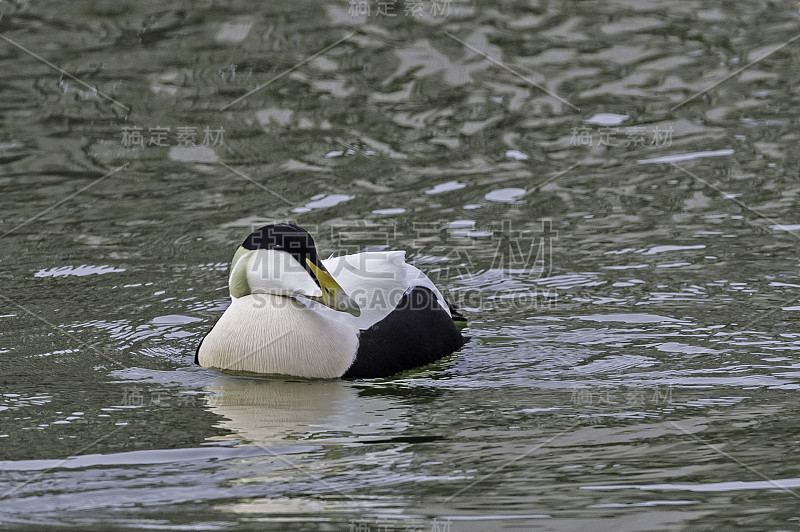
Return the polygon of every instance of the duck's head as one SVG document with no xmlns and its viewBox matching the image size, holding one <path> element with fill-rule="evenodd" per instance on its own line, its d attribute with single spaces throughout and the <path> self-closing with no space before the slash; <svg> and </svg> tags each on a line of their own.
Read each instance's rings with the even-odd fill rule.
<svg viewBox="0 0 800 532">
<path fill-rule="evenodd" d="M 350 298 L 325 268 L 318 256 L 313 239 L 309 233 L 300 227 L 289 224 L 274 224 L 264 226 L 252 232 L 237 250 L 233 258 L 229 280 L 230 296 L 237 298 L 252 294 L 272 294 L 291 297 L 300 296 L 317 301 L 335 310 L 359 316 L 360 312 L 359 306 Z"/>
</svg>

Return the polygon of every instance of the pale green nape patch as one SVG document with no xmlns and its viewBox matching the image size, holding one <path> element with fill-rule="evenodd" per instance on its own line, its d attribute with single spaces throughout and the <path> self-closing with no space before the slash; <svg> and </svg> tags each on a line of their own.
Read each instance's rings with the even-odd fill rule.
<svg viewBox="0 0 800 532">
<path fill-rule="evenodd" d="M 251 293 L 251 289 L 247 279 L 247 265 L 251 256 L 251 251 L 240 246 L 235 253 L 231 265 L 231 272 L 229 278 L 229 290 L 232 297 L 237 298 L 242 297 Z"/>
</svg>

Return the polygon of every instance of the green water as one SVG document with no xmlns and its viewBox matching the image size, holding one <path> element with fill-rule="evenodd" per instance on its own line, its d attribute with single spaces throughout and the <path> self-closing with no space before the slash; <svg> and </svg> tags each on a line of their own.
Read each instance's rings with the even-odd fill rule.
<svg viewBox="0 0 800 532">
<path fill-rule="evenodd" d="M 424 2 L 395 3 L 393 17 L 373 1 L 367 17 L 360 2 L 185 3 L 0 2 L 0 499 L 0 528 L 326 530 L 797 530 L 800 525 L 800 430 L 796 419 L 800 339 L 798 132 L 800 15 L 794 2 Z M 399 248 L 465 310 L 471 342 L 459 353 L 421 370 L 380 381 L 315 381 L 225 376 L 193 365 L 194 347 L 227 306 L 227 267 L 234 250 L 252 228 L 269 221 L 293 221 L 312 231 L 323 254 Z"/>
</svg>

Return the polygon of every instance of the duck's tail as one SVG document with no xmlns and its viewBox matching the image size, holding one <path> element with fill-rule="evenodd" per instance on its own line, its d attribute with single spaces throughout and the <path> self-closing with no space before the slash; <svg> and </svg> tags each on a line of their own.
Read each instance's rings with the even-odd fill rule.
<svg viewBox="0 0 800 532">
<path fill-rule="evenodd" d="M 453 303 L 445 299 L 450 311 L 453 322 L 460 331 L 467 326 L 467 318 L 461 311 L 460 307 Z M 471 338 L 467 336 L 462 335 L 463 341 L 462 345 L 467 343 Z"/>
</svg>

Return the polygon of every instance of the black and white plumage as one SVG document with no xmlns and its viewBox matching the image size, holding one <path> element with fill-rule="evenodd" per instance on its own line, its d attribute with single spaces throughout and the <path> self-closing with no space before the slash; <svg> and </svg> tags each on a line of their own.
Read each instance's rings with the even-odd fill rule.
<svg viewBox="0 0 800 532">
<path fill-rule="evenodd" d="M 466 341 L 453 321 L 464 318 L 453 311 L 429 278 L 417 268 L 406 263 L 404 251 L 366 252 L 320 260 L 311 235 L 302 228 L 287 223 L 263 226 L 249 235 L 233 256 L 229 280 L 232 303 L 197 348 L 195 362 L 204 367 L 264 374 L 280 374 L 314 378 L 370 378 L 385 377 L 433 362 L 458 350 Z"/>
</svg>

